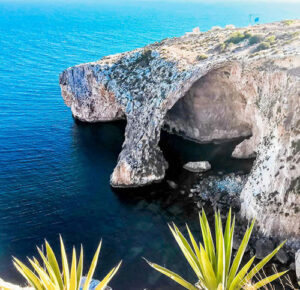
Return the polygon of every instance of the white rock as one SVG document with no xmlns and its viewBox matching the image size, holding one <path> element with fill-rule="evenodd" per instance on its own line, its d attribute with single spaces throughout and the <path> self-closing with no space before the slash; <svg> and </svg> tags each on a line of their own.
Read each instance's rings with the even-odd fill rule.
<svg viewBox="0 0 300 290">
<path fill-rule="evenodd" d="M 213 31 L 220 30 L 222 30 L 222 27 L 218 26 L 214 26 L 210 29 Z"/>
<path fill-rule="evenodd" d="M 297 280 L 300 287 L 300 249 L 296 252 L 295 257 L 295 264 L 296 272 Z"/>
<path fill-rule="evenodd" d="M 199 34 L 200 32 L 200 28 L 198 27 L 194 27 L 196 28 L 193 28 L 192 32 L 195 34 Z"/>
<path fill-rule="evenodd" d="M 207 161 L 200 161 L 196 162 L 189 162 L 184 165 L 183 168 L 189 171 L 194 172 L 203 172 L 207 171 L 211 169 L 211 166 L 209 162 Z"/>
<path fill-rule="evenodd" d="M 235 25 L 229 24 L 230 25 L 226 25 L 225 28 L 228 29 L 235 29 Z"/>
</svg>

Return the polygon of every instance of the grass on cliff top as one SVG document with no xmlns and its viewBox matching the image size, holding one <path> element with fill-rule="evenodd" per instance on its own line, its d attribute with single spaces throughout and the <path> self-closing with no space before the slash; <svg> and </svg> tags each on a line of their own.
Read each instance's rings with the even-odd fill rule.
<svg viewBox="0 0 300 290">
<path fill-rule="evenodd" d="M 209 57 L 205 54 L 201 54 L 197 56 L 197 60 L 204 60 L 208 58 Z"/>
<path fill-rule="evenodd" d="M 252 36 L 250 32 L 248 31 L 242 32 L 238 31 L 236 32 L 232 32 L 234 33 L 230 34 L 229 38 L 222 43 L 220 44 L 219 49 L 222 53 L 224 51 L 228 48 L 235 44 L 237 44 L 247 39 L 248 39 Z"/>
<path fill-rule="evenodd" d="M 286 20 L 282 21 L 284 24 L 288 26 L 294 23 L 294 20 Z"/>
<path fill-rule="evenodd" d="M 266 37 L 263 42 L 260 43 L 256 48 L 254 52 L 257 52 L 268 49 L 276 42 L 276 37 L 275 35 L 271 35 L 271 36 Z"/>
<path fill-rule="evenodd" d="M 237 31 L 237 32 L 232 33 L 229 38 L 224 42 L 227 43 L 227 44 L 232 43 L 236 44 L 242 41 L 251 37 L 252 35 L 248 31 L 242 32 Z"/>
<path fill-rule="evenodd" d="M 258 34 L 254 35 L 249 38 L 249 45 L 251 45 L 259 43 L 263 40 L 263 36 Z"/>
</svg>

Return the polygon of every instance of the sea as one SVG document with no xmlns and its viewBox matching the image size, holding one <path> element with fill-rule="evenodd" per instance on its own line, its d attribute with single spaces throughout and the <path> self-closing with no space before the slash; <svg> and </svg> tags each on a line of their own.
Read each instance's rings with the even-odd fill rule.
<svg viewBox="0 0 300 290">
<path fill-rule="evenodd" d="M 128 51 L 170 37 L 180 36 L 196 27 L 203 31 L 209 30 L 212 26 L 232 24 L 238 27 L 296 18 L 300 16 L 300 2 L 281 2 L 243 1 L 237 2 L 219 1 L 100 1 L 5 1 L 0 2 L 0 278 L 16 283 L 24 284 L 24 280 L 14 267 L 12 261 L 13 256 L 25 262 L 28 257 L 37 256 L 36 246 L 41 246 L 46 238 L 59 256 L 59 233 L 63 237 L 69 256 L 73 245 L 78 249 L 83 244 L 86 273 L 99 241 L 103 240 L 99 261 L 94 277 L 99 280 L 122 259 L 124 263 L 110 285 L 115 290 L 156 289 L 183 289 L 147 265 L 143 258 L 167 267 L 193 282 L 197 281 L 170 233 L 167 223 L 174 221 L 181 228 L 187 221 L 200 240 L 199 226 L 194 205 L 187 196 L 180 193 L 181 189 L 194 178 L 182 170 L 182 164 L 187 161 L 208 160 L 212 163 L 215 172 L 250 172 L 252 162 L 231 160 L 230 155 L 237 141 L 220 144 L 197 144 L 163 132 L 161 146 L 170 166 L 167 176 L 179 186 L 172 189 L 166 181 L 156 185 L 136 190 L 115 190 L 110 187 L 109 180 L 122 146 L 126 121 L 94 124 L 84 124 L 76 122 L 62 100 L 58 79 L 60 72 L 73 65 L 97 60 L 107 55 Z"/>
</svg>

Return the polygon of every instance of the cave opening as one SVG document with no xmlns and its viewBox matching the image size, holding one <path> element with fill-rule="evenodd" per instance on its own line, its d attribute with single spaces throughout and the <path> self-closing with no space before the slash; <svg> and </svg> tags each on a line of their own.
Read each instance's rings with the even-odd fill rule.
<svg viewBox="0 0 300 290">
<path fill-rule="evenodd" d="M 254 157 L 242 159 L 237 159 L 232 157 L 232 153 L 238 144 L 252 136 L 252 121 L 245 112 L 247 109 L 247 104 L 242 92 L 238 90 L 235 84 L 231 79 L 232 66 L 226 66 L 211 71 L 194 82 L 186 93 L 170 108 L 165 117 L 159 144 L 164 156 L 169 163 L 169 167 L 166 173 L 165 180 L 173 180 L 177 183 L 186 184 L 187 187 L 192 186 L 197 178 L 195 174 L 192 174 L 183 169 L 184 164 L 191 161 L 209 161 L 212 167 L 204 176 L 216 176 L 232 174 L 243 175 L 249 174 L 255 159 Z"/>
<path fill-rule="evenodd" d="M 245 115 L 246 105 L 246 101 L 242 93 L 236 87 L 230 78 L 230 71 L 231 67 L 225 67 L 211 71 L 193 83 L 190 88 L 172 107 L 166 114 L 164 122 L 164 129 L 172 133 L 175 133 L 184 137 L 195 141 L 199 143 L 219 142 L 236 139 L 242 137 L 248 137 L 252 135 L 252 120 L 247 119 Z"/>
</svg>

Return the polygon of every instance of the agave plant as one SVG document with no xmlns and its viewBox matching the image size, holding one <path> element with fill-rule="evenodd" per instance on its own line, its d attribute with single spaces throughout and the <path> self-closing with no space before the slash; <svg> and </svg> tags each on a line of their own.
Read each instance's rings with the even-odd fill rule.
<svg viewBox="0 0 300 290">
<path fill-rule="evenodd" d="M 64 244 L 62 238 L 60 237 L 61 254 L 62 266 L 62 270 L 60 270 L 56 257 L 51 247 L 47 241 L 45 240 L 46 256 L 38 246 L 37 248 L 43 262 L 42 266 L 37 259 L 33 257 L 33 259 L 28 258 L 29 262 L 33 268 L 33 272 L 24 264 L 16 258 L 13 258 L 13 262 L 16 268 L 28 282 L 31 286 L 38 290 L 78 290 L 81 283 L 83 267 L 83 248 L 81 247 L 79 259 L 77 264 L 76 257 L 76 251 L 73 246 L 71 269 L 69 267 Z M 95 253 L 82 289 L 84 290 L 88 290 L 96 267 L 101 247 L 102 242 L 101 240 Z M 121 265 L 122 261 L 113 268 L 97 286 L 95 289 L 98 290 L 104 289 L 112 278 L 116 273 Z"/>
<path fill-rule="evenodd" d="M 254 219 L 247 229 L 236 255 L 232 262 L 232 248 L 235 223 L 235 217 L 231 218 L 231 208 L 228 214 L 224 233 L 222 226 L 221 217 L 219 212 L 215 212 L 215 243 L 214 243 L 209 225 L 204 210 L 199 214 L 203 243 L 197 243 L 188 226 L 187 227 L 190 243 L 183 235 L 174 223 L 169 227 L 175 239 L 184 255 L 199 280 L 195 285 L 185 280 L 177 274 L 163 267 L 145 260 L 150 266 L 172 279 L 187 289 L 194 290 L 202 289 L 203 290 L 220 290 L 259 289 L 287 272 L 276 273 L 255 283 L 251 282 L 253 278 L 263 267 L 279 250 L 283 246 L 284 242 L 280 245 L 271 253 L 262 260 L 250 270 L 256 257 L 253 257 L 240 269 L 241 262 L 251 235 L 254 224 Z"/>
</svg>

